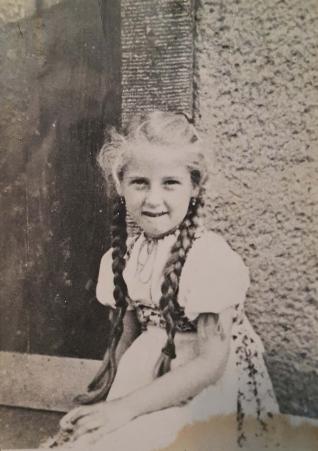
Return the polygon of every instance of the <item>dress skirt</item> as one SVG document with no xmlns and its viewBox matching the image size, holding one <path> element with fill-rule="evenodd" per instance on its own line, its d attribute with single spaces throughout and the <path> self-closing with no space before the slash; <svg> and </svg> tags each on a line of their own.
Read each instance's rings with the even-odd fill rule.
<svg viewBox="0 0 318 451">
<path fill-rule="evenodd" d="M 223 375 L 215 384 L 209 386 L 193 398 L 182 405 L 165 409 L 138 417 L 126 425 L 103 437 L 89 449 L 116 451 L 151 451 L 163 448 L 172 443 L 183 428 L 196 422 L 203 422 L 220 415 L 231 415 L 232 421 L 227 430 L 227 434 L 232 434 L 234 441 L 245 439 L 244 418 L 247 414 L 259 418 L 260 429 L 267 429 L 266 423 L 273 414 L 279 412 L 269 376 L 262 356 L 263 350 L 261 342 L 245 316 L 243 321 L 238 327 L 234 326 L 229 356 Z M 116 377 L 108 397 L 108 401 L 123 396 L 153 381 L 153 371 L 158 358 L 166 340 L 166 333 L 164 329 L 154 326 L 148 326 L 147 330 L 142 333 L 127 350 L 120 361 Z M 181 365 L 189 359 L 195 350 L 189 346 L 189 340 L 184 340 L 184 346 L 181 338 L 177 344 L 177 357 L 173 362 L 172 368 Z M 213 447 L 207 446 L 208 451 L 213 451 Z"/>
</svg>

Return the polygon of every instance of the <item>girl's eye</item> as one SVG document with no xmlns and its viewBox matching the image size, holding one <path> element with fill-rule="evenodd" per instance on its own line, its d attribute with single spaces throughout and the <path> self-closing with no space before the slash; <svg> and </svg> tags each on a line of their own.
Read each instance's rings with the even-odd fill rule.
<svg viewBox="0 0 318 451">
<path fill-rule="evenodd" d="M 168 179 L 164 181 L 164 185 L 170 187 L 172 187 L 180 184 L 180 182 L 178 180 L 174 179 Z"/>
<path fill-rule="evenodd" d="M 131 180 L 130 184 L 131 184 L 137 187 L 138 188 L 142 188 L 147 186 L 147 180 L 143 178 L 138 178 Z"/>
</svg>

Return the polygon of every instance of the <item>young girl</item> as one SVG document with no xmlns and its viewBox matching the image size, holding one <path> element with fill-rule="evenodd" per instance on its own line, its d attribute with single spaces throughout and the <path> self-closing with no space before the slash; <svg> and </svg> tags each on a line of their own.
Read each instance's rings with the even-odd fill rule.
<svg viewBox="0 0 318 451">
<path fill-rule="evenodd" d="M 104 146 L 99 157 L 99 162 L 107 177 L 110 166 L 119 198 L 115 203 L 112 233 L 112 248 L 102 257 L 97 288 L 97 300 L 113 308 L 112 327 L 102 368 L 89 386 L 89 392 L 79 398 L 86 405 L 75 409 L 62 418 L 61 428 L 71 436 L 71 446 L 81 446 L 89 444 L 97 449 L 149 451 L 169 444 L 183 427 L 195 421 L 208 419 L 212 416 L 235 413 L 237 440 L 240 445 L 246 439 L 245 422 L 246 414 L 257 418 L 260 431 L 265 430 L 272 414 L 278 411 L 270 380 L 263 360 L 263 346 L 244 313 L 243 304 L 249 284 L 248 270 L 239 255 L 233 251 L 221 236 L 203 227 L 203 200 L 207 174 L 203 145 L 194 128 L 183 115 L 153 111 L 140 121 L 134 120 L 126 136 L 114 135 L 111 143 Z M 127 239 L 126 216 L 139 227 L 138 235 Z"/>
</svg>

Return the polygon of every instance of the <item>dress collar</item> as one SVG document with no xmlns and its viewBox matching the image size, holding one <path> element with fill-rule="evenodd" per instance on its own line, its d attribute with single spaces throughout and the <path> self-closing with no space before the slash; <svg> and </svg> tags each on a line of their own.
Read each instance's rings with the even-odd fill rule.
<svg viewBox="0 0 318 451">
<path fill-rule="evenodd" d="M 172 240 L 172 238 L 177 239 L 180 233 L 180 231 L 179 227 L 175 229 L 157 237 L 155 237 L 147 236 L 143 230 L 139 236 L 140 237 L 142 241 L 146 241 L 150 244 L 151 243 L 155 244 L 163 242 Z M 200 226 L 196 229 L 195 234 L 195 239 L 199 238 L 206 230 L 203 226 Z"/>
<path fill-rule="evenodd" d="M 177 238 L 180 232 L 179 228 L 174 228 L 174 229 L 168 232 L 163 234 L 156 237 L 153 237 L 149 236 L 144 232 L 141 234 L 144 239 L 149 242 L 153 242 L 157 243 L 164 240 L 169 237 L 173 237 Z"/>
</svg>

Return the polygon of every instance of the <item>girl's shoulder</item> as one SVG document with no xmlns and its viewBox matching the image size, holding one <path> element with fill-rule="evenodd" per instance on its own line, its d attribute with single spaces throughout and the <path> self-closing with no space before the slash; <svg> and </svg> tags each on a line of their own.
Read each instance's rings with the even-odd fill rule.
<svg viewBox="0 0 318 451">
<path fill-rule="evenodd" d="M 189 252 L 187 260 L 188 265 L 194 264 L 207 265 L 211 264 L 220 266 L 227 265 L 240 267 L 244 266 L 246 268 L 240 255 L 235 251 L 231 247 L 225 239 L 219 234 L 213 231 L 204 229 L 199 231 L 195 240 Z"/>
<path fill-rule="evenodd" d="M 204 231 L 198 235 L 189 252 L 182 271 L 179 290 L 179 303 L 185 307 L 187 315 L 193 316 L 194 313 L 207 312 L 218 313 L 228 307 L 244 302 L 247 290 L 249 286 L 249 271 L 239 254 L 233 250 L 222 236 L 212 231 Z"/>
</svg>

